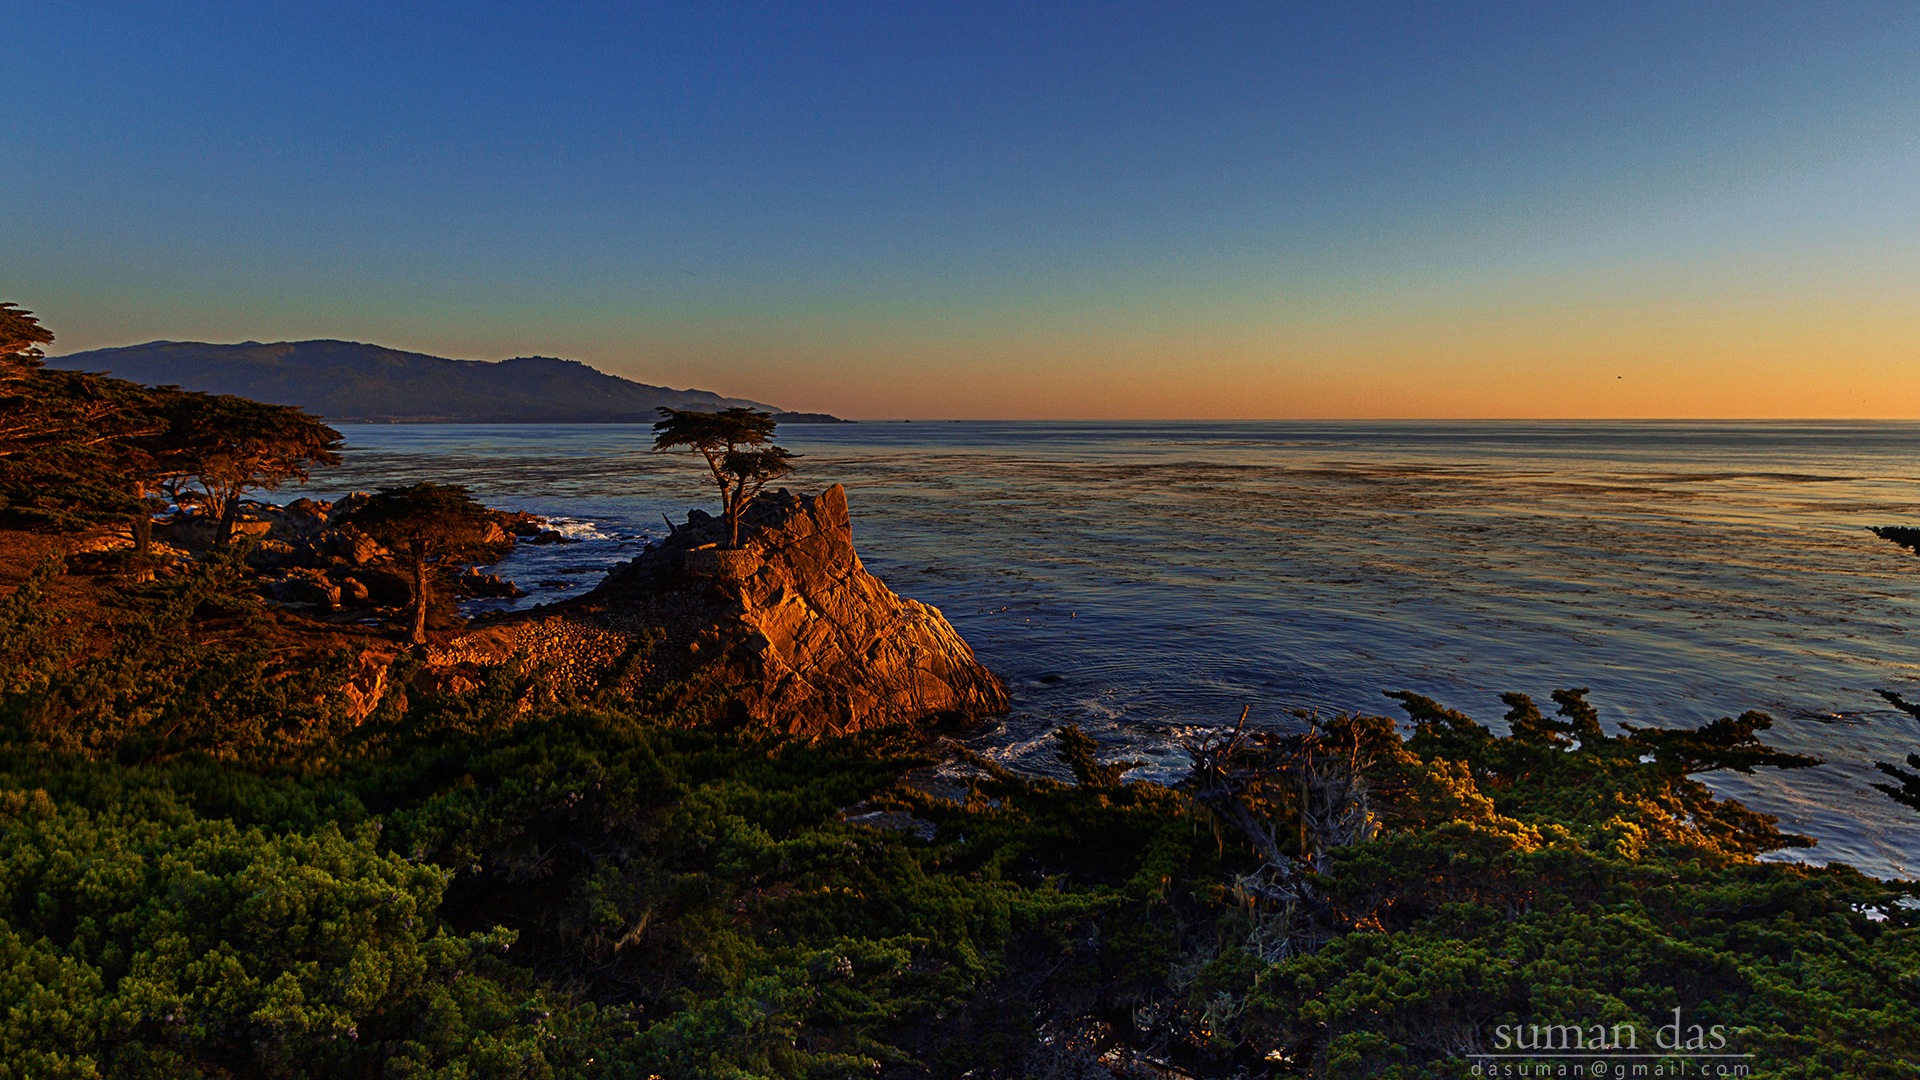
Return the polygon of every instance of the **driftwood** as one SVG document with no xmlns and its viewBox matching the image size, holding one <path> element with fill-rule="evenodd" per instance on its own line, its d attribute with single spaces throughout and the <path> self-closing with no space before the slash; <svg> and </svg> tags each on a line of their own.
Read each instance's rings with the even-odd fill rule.
<svg viewBox="0 0 1920 1080">
<path fill-rule="evenodd" d="M 1244 710 L 1231 731 L 1185 744 L 1194 765 L 1182 789 L 1217 822 L 1244 838 L 1263 862 L 1254 871 L 1235 876 L 1232 892 L 1256 914 L 1248 947 L 1271 960 L 1317 947 L 1331 932 L 1331 910 L 1314 886 L 1315 876 L 1325 871 L 1337 849 L 1373 837 L 1379 826 L 1369 798 L 1367 770 L 1372 758 L 1352 727 L 1342 724 L 1325 725 L 1309 714 L 1307 730 L 1294 734 L 1248 731 L 1248 710 Z"/>
</svg>

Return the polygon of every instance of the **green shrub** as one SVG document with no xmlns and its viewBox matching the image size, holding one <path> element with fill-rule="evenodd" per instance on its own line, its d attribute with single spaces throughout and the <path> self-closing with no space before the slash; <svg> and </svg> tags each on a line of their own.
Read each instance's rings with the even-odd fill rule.
<svg viewBox="0 0 1920 1080">
<path fill-rule="evenodd" d="M 233 557 L 118 594 L 103 638 L 46 603 L 53 563 L 0 604 L 0 1076 L 1095 1077 L 1176 1065 L 1194 1076 L 1454 1076 L 1508 1024 L 1632 1024 L 1649 1033 L 1680 1007 L 1691 1022 L 1723 1025 L 1758 1075 L 1914 1076 L 1920 1053 L 1920 949 L 1905 886 L 1757 857 L 1806 843 L 1701 784 L 1703 771 L 1811 765 L 1759 743 L 1768 720 L 1755 713 L 1690 730 L 1605 729 L 1580 692 L 1557 692 L 1552 716 L 1512 694 L 1506 736 L 1427 699 L 1401 694 L 1411 732 L 1382 717 L 1341 717 L 1291 736 L 1238 732 L 1195 746 L 1196 774 L 1181 788 L 1131 781 L 1077 728 L 1057 733 L 1073 783 L 1025 777 L 900 729 L 823 742 L 697 726 L 658 704 L 607 693 L 579 699 L 514 663 L 434 684 L 403 658 L 388 673 L 398 692 L 356 727 L 339 709 L 344 658 L 284 651 Z M 954 799 L 902 779 L 940 758 L 971 767 Z"/>
</svg>

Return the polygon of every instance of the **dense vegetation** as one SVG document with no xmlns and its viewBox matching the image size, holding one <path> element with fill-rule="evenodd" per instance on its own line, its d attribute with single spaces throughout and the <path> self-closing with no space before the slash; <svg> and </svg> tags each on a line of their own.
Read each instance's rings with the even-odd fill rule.
<svg viewBox="0 0 1920 1080">
<path fill-rule="evenodd" d="M 354 726 L 323 691 L 346 667 L 279 658 L 244 627 L 265 615 L 232 558 L 213 557 L 186 579 L 116 587 L 114 643 L 104 652 L 50 606 L 51 562 L 0 606 L 0 1003 L 0 1074 L 15 1076 L 1149 1076 L 1165 1062 L 1194 1075 L 1462 1075 L 1500 1023 L 1636 1023 L 1651 1033 L 1681 1007 L 1689 1023 L 1722 1024 L 1759 1075 L 1913 1076 L 1920 1056 L 1920 942 L 1898 885 L 1752 857 L 1797 842 L 1691 779 L 1707 769 L 1808 764 L 1763 748 L 1758 713 L 1688 732 L 1604 729 L 1578 693 L 1560 693 L 1553 717 L 1514 695 L 1507 736 L 1409 694 L 1410 737 L 1381 717 L 1339 718 L 1290 737 L 1233 732 L 1194 747 L 1195 773 L 1182 790 L 1128 781 L 1073 728 L 1059 736 L 1073 783 L 1018 777 L 978 760 L 956 799 L 899 782 L 930 750 L 909 731 L 812 744 L 761 733 L 688 726 L 644 700 L 569 697 L 510 664 L 460 695 L 392 692 L 377 714 Z"/>
<path fill-rule="evenodd" d="M 272 490 L 288 480 L 307 480 L 311 466 L 338 463 L 339 433 L 298 408 L 140 384 L 96 374 L 46 368 L 40 347 L 54 338 L 30 313 L 0 302 L 0 526 L 57 531 L 109 523 L 125 523 L 144 559 L 160 491 L 178 505 L 199 507 L 217 522 L 217 542 L 224 546 L 230 538 L 241 497 L 250 490 Z"/>
</svg>

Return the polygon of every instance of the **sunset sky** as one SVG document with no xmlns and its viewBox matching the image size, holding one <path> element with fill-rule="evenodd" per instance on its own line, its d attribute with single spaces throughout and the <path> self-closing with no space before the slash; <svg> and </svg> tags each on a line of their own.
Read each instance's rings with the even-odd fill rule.
<svg viewBox="0 0 1920 1080">
<path fill-rule="evenodd" d="M 0 66 L 0 297 L 34 309 L 59 336 L 54 353 L 144 341 L 342 338 L 471 359 L 560 354 L 629 377 L 859 417 L 1920 417 L 1920 4 L 1254 4 L 262 5 L 27 3 L 8 5 L 9 62 Z"/>
</svg>

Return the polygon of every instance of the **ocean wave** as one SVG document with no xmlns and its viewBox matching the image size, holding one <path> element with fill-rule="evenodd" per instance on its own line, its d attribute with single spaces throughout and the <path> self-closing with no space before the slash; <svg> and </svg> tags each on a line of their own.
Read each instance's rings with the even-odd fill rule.
<svg viewBox="0 0 1920 1080">
<path fill-rule="evenodd" d="M 606 531 L 601 523 L 590 519 L 561 516 L 554 516 L 547 519 L 547 527 L 572 540 L 589 541 L 613 541 L 623 539 L 621 535 Z"/>
</svg>

